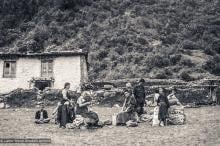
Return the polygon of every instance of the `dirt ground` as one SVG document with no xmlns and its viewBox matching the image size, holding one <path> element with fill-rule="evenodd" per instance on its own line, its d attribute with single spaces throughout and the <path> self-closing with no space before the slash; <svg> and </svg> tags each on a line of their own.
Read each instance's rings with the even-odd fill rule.
<svg viewBox="0 0 220 146">
<path fill-rule="evenodd" d="M 34 118 L 34 114 L 37 109 L 36 108 L 30 109 L 21 108 L 13 110 L 14 109 L 0 109 L 0 138 L 51 138 L 52 141 L 51 146 L 60 146 L 67 145 L 71 146 L 78 145 L 93 145 L 95 146 L 100 145 L 107 146 L 122 145 L 120 146 L 129 145 L 135 145 L 139 146 L 154 145 L 158 146 L 163 145 L 170 145 L 168 146 L 177 145 L 205 145 L 209 146 L 216 145 L 220 145 L 220 106 L 216 106 L 214 107 L 205 107 L 197 108 L 185 109 L 187 120 L 185 125 L 162 127 L 151 127 L 150 123 L 142 123 L 137 127 L 133 128 L 121 127 L 110 126 L 99 129 L 91 130 L 65 129 L 61 129 L 53 123 L 42 125 L 37 125 L 33 123 Z M 119 108 L 99 107 L 94 107 L 93 110 L 99 113 L 101 120 L 111 119 L 111 115 L 119 110 Z M 44 144 L 8 144 L 6 145 L 25 145 L 29 146 L 36 145 L 46 145 Z M 51 114 L 52 108 L 51 106 L 47 111 Z M 1 145 L 5 145 L 7 144 L 0 144 Z"/>
</svg>

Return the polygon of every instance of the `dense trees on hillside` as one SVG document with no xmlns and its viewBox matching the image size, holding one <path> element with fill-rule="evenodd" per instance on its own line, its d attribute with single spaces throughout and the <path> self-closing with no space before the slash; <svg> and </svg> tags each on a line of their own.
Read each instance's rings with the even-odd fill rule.
<svg viewBox="0 0 220 146">
<path fill-rule="evenodd" d="M 112 79 L 134 77 L 169 78 L 181 78 L 185 80 L 191 80 L 205 77 L 209 75 L 220 75 L 220 13 L 220 2 L 217 0 L 46 0 L 0 0 L 0 38 L 0 49 L 3 51 L 36 52 L 43 51 L 81 49 L 89 51 L 90 71 L 89 72 L 91 79 Z"/>
</svg>

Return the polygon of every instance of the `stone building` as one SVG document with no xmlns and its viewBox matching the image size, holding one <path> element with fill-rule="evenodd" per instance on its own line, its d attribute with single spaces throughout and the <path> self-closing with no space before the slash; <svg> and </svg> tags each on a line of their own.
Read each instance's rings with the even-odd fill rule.
<svg viewBox="0 0 220 146">
<path fill-rule="evenodd" d="M 79 88 L 81 83 L 88 81 L 88 75 L 87 70 L 88 66 L 87 59 L 88 53 L 80 51 L 63 51 L 61 52 L 56 52 L 34 53 L 21 54 L 17 53 L 0 53 L 0 93 L 8 92 L 17 88 L 21 88 L 26 89 L 36 87 L 42 90 L 47 87 L 51 87 L 57 89 L 63 88 L 64 83 L 67 82 L 71 83 L 71 90 L 75 90 Z"/>
</svg>

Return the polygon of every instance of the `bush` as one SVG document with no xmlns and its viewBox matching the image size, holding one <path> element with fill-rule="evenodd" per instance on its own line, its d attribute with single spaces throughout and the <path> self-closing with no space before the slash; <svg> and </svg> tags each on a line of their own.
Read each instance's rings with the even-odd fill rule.
<svg viewBox="0 0 220 146">
<path fill-rule="evenodd" d="M 98 59 L 101 60 L 102 60 L 108 56 L 108 51 L 106 50 L 100 50 L 97 56 Z"/>
<path fill-rule="evenodd" d="M 180 74 L 180 78 L 183 80 L 188 82 L 189 81 L 193 81 L 195 79 L 189 75 L 190 74 L 185 71 L 184 71 Z"/>
<path fill-rule="evenodd" d="M 212 74 L 216 75 L 220 75 L 220 55 L 215 55 L 214 57 L 206 61 L 206 63 L 201 67 L 204 69 L 208 71 Z"/>
<path fill-rule="evenodd" d="M 157 73 L 154 78 L 157 79 L 167 79 L 169 77 L 163 72 L 159 73 Z"/>
<path fill-rule="evenodd" d="M 165 67 L 169 65 L 169 59 L 162 55 L 154 55 L 156 56 L 151 56 L 147 59 L 146 64 L 147 62 L 148 66 L 153 67 L 159 67 L 157 68 Z"/>
<path fill-rule="evenodd" d="M 220 63 L 216 63 L 218 64 L 215 64 L 215 66 L 212 70 L 212 73 L 215 75 L 220 76 Z"/>
<path fill-rule="evenodd" d="M 154 77 L 156 79 L 167 79 L 172 77 L 172 72 L 168 69 L 167 68 L 162 70 L 157 71 L 157 72 Z"/>
<path fill-rule="evenodd" d="M 215 40 L 212 45 L 213 50 L 214 50 L 218 53 L 220 54 L 220 38 L 219 40 Z"/>
<path fill-rule="evenodd" d="M 170 57 L 170 61 L 172 65 L 174 65 L 178 63 L 181 59 L 182 55 L 180 54 L 175 54 L 171 56 Z"/>
<path fill-rule="evenodd" d="M 205 54 L 210 55 L 214 55 L 216 53 L 211 49 L 209 48 L 205 48 L 204 51 Z"/>
<path fill-rule="evenodd" d="M 196 65 L 189 59 L 182 59 L 180 62 L 180 64 L 185 66 L 192 67 Z"/>
</svg>

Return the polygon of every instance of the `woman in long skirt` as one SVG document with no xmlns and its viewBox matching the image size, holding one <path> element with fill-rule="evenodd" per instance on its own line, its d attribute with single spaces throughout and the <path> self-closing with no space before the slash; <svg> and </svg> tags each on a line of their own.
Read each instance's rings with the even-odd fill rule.
<svg viewBox="0 0 220 146">
<path fill-rule="evenodd" d="M 90 106 L 92 105 L 92 99 L 90 95 L 86 92 L 83 92 L 81 96 L 78 98 L 77 103 L 76 113 L 77 115 L 81 115 L 84 119 L 85 123 L 85 126 L 89 127 L 92 126 L 97 126 L 99 121 L 99 118 L 97 113 L 90 110 L 89 107 Z"/>
<path fill-rule="evenodd" d="M 135 122 L 135 123 L 139 121 L 139 118 L 137 112 L 137 108 L 136 110 L 137 104 L 136 99 L 135 99 L 132 91 L 132 87 L 131 83 L 127 83 L 126 85 L 126 89 L 124 91 L 124 97 L 125 97 L 123 105 L 121 112 L 118 113 L 113 116 L 113 125 L 126 125 L 128 121 L 129 124 L 129 120 L 131 122 Z"/>
<path fill-rule="evenodd" d="M 58 112 L 57 119 L 60 124 L 60 129 L 61 127 L 65 128 L 67 123 L 70 122 L 74 121 L 73 120 L 72 118 L 74 117 L 75 114 L 70 110 L 73 110 L 69 107 L 71 107 L 70 103 L 71 104 L 68 92 L 69 92 L 70 87 L 70 83 L 65 83 L 64 88 L 62 91 L 62 98 L 60 106 L 58 108 Z M 74 115 L 72 115 L 73 113 Z"/>
<path fill-rule="evenodd" d="M 159 107 L 158 120 L 159 118 L 159 126 L 164 126 L 164 125 L 166 126 L 167 125 L 166 120 L 168 117 L 168 108 L 170 107 L 168 99 L 164 92 L 164 89 L 163 88 L 159 88 L 159 96 L 157 100 L 157 104 Z M 160 124 L 163 123 L 163 125 Z"/>
</svg>

